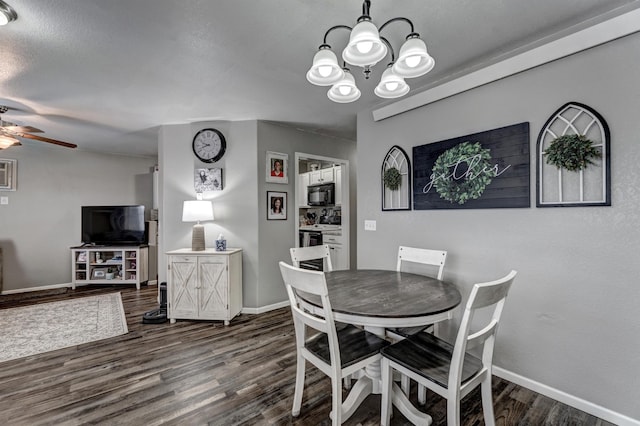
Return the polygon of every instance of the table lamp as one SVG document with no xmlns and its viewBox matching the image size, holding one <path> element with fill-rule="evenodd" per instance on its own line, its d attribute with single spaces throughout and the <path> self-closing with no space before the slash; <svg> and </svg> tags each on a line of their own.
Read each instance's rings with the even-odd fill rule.
<svg viewBox="0 0 640 426">
<path fill-rule="evenodd" d="M 204 225 L 200 224 L 200 221 L 214 220 L 213 206 L 211 201 L 201 200 L 189 200 L 184 202 L 182 220 L 184 222 L 198 222 L 193 226 L 192 235 L 192 251 L 201 251 L 205 250 L 205 240 Z"/>
</svg>

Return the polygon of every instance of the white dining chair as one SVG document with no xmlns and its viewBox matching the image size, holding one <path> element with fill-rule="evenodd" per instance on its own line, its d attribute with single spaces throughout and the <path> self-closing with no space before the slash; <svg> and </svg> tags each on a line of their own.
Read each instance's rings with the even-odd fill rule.
<svg viewBox="0 0 640 426">
<path fill-rule="evenodd" d="M 337 330 L 335 324 L 324 273 L 302 269 L 280 262 L 279 265 L 290 303 L 295 330 L 297 355 L 295 388 L 292 412 L 294 417 L 300 414 L 305 376 L 306 361 L 310 362 L 331 379 L 332 387 L 332 425 L 339 425 L 353 413 L 345 411 L 343 407 L 341 382 L 343 378 L 359 371 L 370 364 L 380 360 L 380 350 L 389 344 L 389 342 L 355 326 L 349 325 Z M 320 298 L 322 309 L 322 317 L 314 315 L 303 308 L 304 303 L 300 298 L 299 292 L 303 292 Z M 319 333 L 307 337 L 307 327 L 317 330 Z"/>
<path fill-rule="evenodd" d="M 397 257 L 396 271 L 400 272 L 410 264 L 415 264 L 431 266 L 435 267 L 435 271 L 428 272 L 436 272 L 435 276 L 438 280 L 442 279 L 447 256 L 447 251 L 418 248 L 403 246 L 399 246 Z M 386 329 L 386 334 L 388 338 L 394 341 L 400 340 L 433 327 L 433 331 L 437 333 L 436 325 L 426 325 L 415 327 L 399 327 Z M 418 400 L 420 404 L 424 404 L 426 400 L 426 389 L 422 386 L 418 386 Z M 401 376 L 402 390 L 408 394 L 410 386 L 410 382 L 407 376 Z"/>
<path fill-rule="evenodd" d="M 324 271 L 329 272 L 333 270 L 330 254 L 330 250 L 329 246 L 325 244 L 326 245 L 321 245 L 305 247 L 300 247 L 290 248 L 290 256 L 294 266 L 299 267 L 301 261 L 321 259 L 324 259 Z"/>
<path fill-rule="evenodd" d="M 392 381 L 393 371 L 397 371 L 445 398 L 447 402 L 447 426 L 460 426 L 460 400 L 480 384 L 485 425 L 495 426 L 492 395 L 492 361 L 496 334 L 506 298 L 517 272 L 512 270 L 506 277 L 493 281 L 474 285 L 463 315 L 454 345 L 428 333 L 419 333 L 398 342 L 382 350 L 382 392 L 381 425 L 389 425 L 392 403 L 398 396 L 392 396 L 392 392 L 402 392 Z M 485 319 L 477 332 L 470 332 L 475 311 L 485 307 L 489 312 L 481 317 Z M 402 404 L 395 404 L 410 421 L 414 417 L 410 411 L 405 411 Z M 482 357 L 477 357 L 466 351 L 478 347 Z M 475 329 L 479 324 L 473 323 Z"/>
</svg>

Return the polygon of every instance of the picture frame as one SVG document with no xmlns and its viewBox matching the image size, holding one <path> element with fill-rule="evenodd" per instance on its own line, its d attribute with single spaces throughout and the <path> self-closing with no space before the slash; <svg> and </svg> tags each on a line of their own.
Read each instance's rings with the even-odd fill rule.
<svg viewBox="0 0 640 426">
<path fill-rule="evenodd" d="M 17 185 L 17 160 L 13 159 L 0 159 L 0 191 L 16 191 Z"/>
<path fill-rule="evenodd" d="M 196 193 L 199 193 L 211 191 L 221 191 L 223 188 L 223 174 L 221 168 L 199 168 L 194 170 L 194 186 Z"/>
<path fill-rule="evenodd" d="M 267 191 L 267 220 L 287 220 L 287 192 Z"/>
<path fill-rule="evenodd" d="M 106 277 L 106 268 L 94 268 L 92 274 L 92 279 L 105 279 Z"/>
<path fill-rule="evenodd" d="M 284 184 L 288 184 L 288 154 L 276 152 L 268 151 L 266 153 L 266 182 Z"/>
</svg>

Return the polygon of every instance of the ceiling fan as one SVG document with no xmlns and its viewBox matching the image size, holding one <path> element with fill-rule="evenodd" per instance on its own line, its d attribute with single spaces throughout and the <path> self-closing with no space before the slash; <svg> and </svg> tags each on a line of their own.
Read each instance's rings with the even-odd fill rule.
<svg viewBox="0 0 640 426">
<path fill-rule="evenodd" d="M 57 140 L 33 134 L 34 133 L 43 133 L 43 131 L 37 128 L 30 126 L 18 126 L 13 123 L 5 121 L 4 122 L 0 116 L 0 150 L 13 146 L 17 146 L 21 145 L 19 138 L 23 138 L 30 139 L 53 144 L 69 148 L 76 148 L 77 144 Z M 0 115 L 5 113 L 10 109 L 6 106 L 0 105 Z"/>
</svg>

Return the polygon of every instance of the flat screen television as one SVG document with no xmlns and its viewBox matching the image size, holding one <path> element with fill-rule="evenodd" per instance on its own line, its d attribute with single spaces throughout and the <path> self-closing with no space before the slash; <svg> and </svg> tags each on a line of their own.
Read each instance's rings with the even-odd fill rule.
<svg viewBox="0 0 640 426">
<path fill-rule="evenodd" d="M 85 244 L 117 246 L 118 245 L 141 245 L 146 243 L 145 223 L 144 218 L 145 207 L 141 205 L 127 205 L 123 206 L 82 206 L 82 242 Z"/>
</svg>

